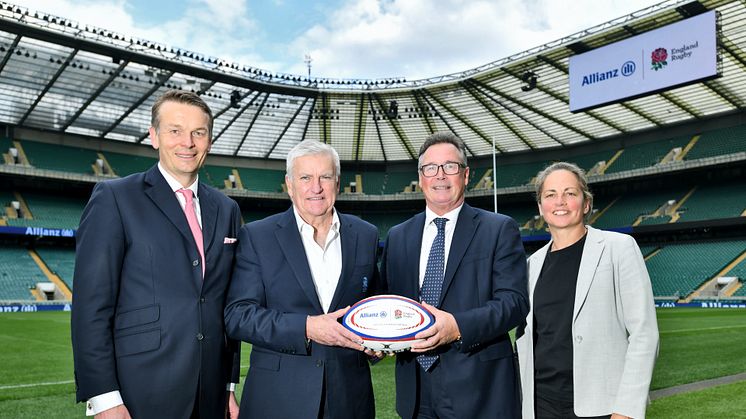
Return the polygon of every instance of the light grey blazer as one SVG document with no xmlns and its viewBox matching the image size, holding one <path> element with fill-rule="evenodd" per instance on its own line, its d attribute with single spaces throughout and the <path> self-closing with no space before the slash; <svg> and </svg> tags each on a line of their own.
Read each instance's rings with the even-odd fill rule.
<svg viewBox="0 0 746 419">
<path fill-rule="evenodd" d="M 574 411 L 577 416 L 598 416 L 617 413 L 636 418 L 644 418 L 648 399 L 648 393 L 658 348 L 658 330 L 651 284 L 642 255 L 634 239 L 629 235 L 599 230 L 589 226 L 578 275 L 572 321 L 573 356 Z M 529 291 L 531 306 L 525 325 L 518 330 L 516 342 L 519 358 L 523 399 L 522 404 L 523 418 L 534 419 L 533 292 L 551 242 L 532 255 L 528 260 Z"/>
</svg>

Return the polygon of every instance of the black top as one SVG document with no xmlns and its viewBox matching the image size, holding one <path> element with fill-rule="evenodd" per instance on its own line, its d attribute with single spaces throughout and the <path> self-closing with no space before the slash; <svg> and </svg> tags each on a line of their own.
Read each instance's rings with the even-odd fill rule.
<svg viewBox="0 0 746 419">
<path fill-rule="evenodd" d="M 573 350 L 571 329 L 577 279 L 586 235 L 567 248 L 547 253 L 541 272 L 534 290 L 533 310 L 534 326 L 534 343 L 535 393 L 545 398 L 561 401 L 573 402 Z"/>
</svg>

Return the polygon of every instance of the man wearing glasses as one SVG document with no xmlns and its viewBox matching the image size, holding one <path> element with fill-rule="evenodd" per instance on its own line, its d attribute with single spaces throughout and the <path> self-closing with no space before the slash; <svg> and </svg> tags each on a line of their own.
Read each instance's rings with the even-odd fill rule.
<svg viewBox="0 0 746 419">
<path fill-rule="evenodd" d="M 398 354 L 396 365 L 396 411 L 404 418 L 520 418 L 520 399 L 512 347 L 508 332 L 526 318 L 528 310 L 526 260 L 517 224 L 509 217 L 471 207 L 463 201 L 469 176 L 464 143 L 452 133 L 435 133 L 426 139 L 419 152 L 419 180 L 426 202 L 426 210 L 390 230 L 383 255 L 381 270 L 389 292 L 422 301 L 435 317 L 435 325 L 415 336 L 422 341 L 414 344 L 411 351 Z"/>
</svg>

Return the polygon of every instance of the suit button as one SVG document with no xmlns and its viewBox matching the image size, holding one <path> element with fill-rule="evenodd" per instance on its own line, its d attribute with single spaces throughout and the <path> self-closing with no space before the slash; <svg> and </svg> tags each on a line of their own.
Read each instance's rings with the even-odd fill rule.
<svg viewBox="0 0 746 419">
<path fill-rule="evenodd" d="M 196 337 L 198 341 L 202 341 L 204 339 L 204 335 L 202 333 L 198 333 L 196 336 Z"/>
<path fill-rule="evenodd" d="M 207 300 L 203 297 L 202 297 L 199 299 L 200 303 L 203 303 Z"/>
<path fill-rule="evenodd" d="M 199 265 L 199 261 L 200 260 L 197 259 L 193 260 L 192 264 L 195 268 L 196 267 Z"/>
<path fill-rule="evenodd" d="M 577 343 L 582 343 L 583 338 L 581 337 L 583 336 L 576 336 L 576 339 L 575 339 Z"/>
<path fill-rule="evenodd" d="M 316 362 L 316 366 L 319 367 L 321 367 L 323 365 L 323 361 L 321 360 L 317 360 Z"/>
</svg>

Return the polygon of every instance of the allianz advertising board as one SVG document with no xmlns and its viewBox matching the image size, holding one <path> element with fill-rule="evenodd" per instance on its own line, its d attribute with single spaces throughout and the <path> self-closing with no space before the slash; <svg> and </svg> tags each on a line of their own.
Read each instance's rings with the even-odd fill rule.
<svg viewBox="0 0 746 419">
<path fill-rule="evenodd" d="M 717 17 L 714 10 L 664 27 L 569 58 L 570 112 L 576 112 L 606 104 L 714 77 L 718 75 L 717 60 L 716 21 Z"/>
</svg>

